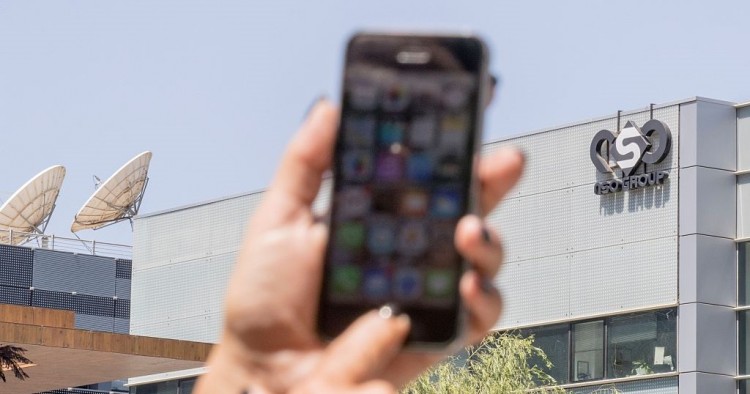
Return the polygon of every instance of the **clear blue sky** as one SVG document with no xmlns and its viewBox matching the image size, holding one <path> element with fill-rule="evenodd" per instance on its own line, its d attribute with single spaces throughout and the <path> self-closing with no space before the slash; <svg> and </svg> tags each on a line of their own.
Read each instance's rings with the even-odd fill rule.
<svg viewBox="0 0 750 394">
<path fill-rule="evenodd" d="M 487 141 L 616 112 L 698 95 L 737 102 L 750 101 L 749 2 L 745 1 L 453 1 L 225 1 L 56 1 L 2 0 L 0 6 L 0 197 L 3 201 L 32 176 L 52 164 L 66 165 L 68 174 L 47 232 L 66 237 L 74 215 L 93 190 L 92 174 L 105 178 L 138 152 L 153 150 L 149 187 L 140 212 L 147 213 L 266 187 L 282 150 L 312 101 L 322 93 L 337 99 L 343 46 L 350 33 L 361 28 L 471 30 L 485 37 L 492 51 L 491 70 L 502 78 L 501 89 L 488 113 Z M 109 229 L 80 232 L 82 238 L 131 243 L 130 227 L 124 223 Z"/>
</svg>

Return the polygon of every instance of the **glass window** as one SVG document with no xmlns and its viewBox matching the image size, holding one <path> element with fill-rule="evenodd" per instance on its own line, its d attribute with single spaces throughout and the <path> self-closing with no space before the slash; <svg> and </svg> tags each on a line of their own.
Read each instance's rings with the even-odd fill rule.
<svg viewBox="0 0 750 394">
<path fill-rule="evenodd" d="M 531 366 L 535 365 L 552 377 L 560 384 L 568 383 L 569 372 L 569 325 L 563 325 L 551 326 L 527 329 L 521 331 L 522 336 L 527 337 L 534 335 L 534 346 L 542 349 L 553 366 L 548 369 L 539 357 L 533 357 L 529 362 Z"/>
<path fill-rule="evenodd" d="M 673 308 L 665 311 L 653 312 L 614 317 L 607 319 L 608 340 L 607 345 L 607 376 L 612 378 L 674 371 L 676 366 L 676 312 Z"/>
<path fill-rule="evenodd" d="M 130 391 L 135 394 L 177 394 L 177 381 L 169 381 L 163 382 L 149 384 L 133 387 L 130 388 L 136 390 Z"/>
<path fill-rule="evenodd" d="M 197 380 L 197 378 L 192 378 L 190 379 L 185 379 L 180 381 L 179 384 L 179 394 L 192 394 L 195 385 Z"/>
<path fill-rule="evenodd" d="M 750 323 L 750 311 L 740 311 L 738 314 L 739 325 L 738 330 L 739 358 L 739 375 L 745 375 L 750 374 L 750 367 L 748 361 L 748 354 L 750 354 Z"/>
<path fill-rule="evenodd" d="M 582 381 L 603 378 L 604 372 L 604 322 L 603 320 L 574 324 L 572 329 L 573 335 L 572 345 L 573 349 L 572 370 L 572 381 Z"/>
<path fill-rule="evenodd" d="M 739 281 L 738 286 L 738 304 L 742 306 L 750 304 L 750 277 L 747 276 L 750 275 L 750 256 L 748 252 L 748 242 L 738 244 L 738 277 Z"/>
</svg>

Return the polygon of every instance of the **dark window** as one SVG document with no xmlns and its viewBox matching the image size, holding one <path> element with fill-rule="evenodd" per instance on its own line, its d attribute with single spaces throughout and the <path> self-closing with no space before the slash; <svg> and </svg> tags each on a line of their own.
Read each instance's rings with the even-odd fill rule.
<svg viewBox="0 0 750 394">
<path fill-rule="evenodd" d="M 533 357 L 530 361 L 531 366 L 537 366 L 556 380 L 558 384 L 563 384 L 568 382 L 569 358 L 569 325 L 563 325 L 549 326 L 522 330 L 521 335 L 525 337 L 534 335 L 534 346 L 543 350 L 549 360 L 552 364 L 552 368 L 546 368 L 545 363 L 538 357 Z"/>
<path fill-rule="evenodd" d="M 748 305 L 750 302 L 750 253 L 748 253 L 748 242 L 738 244 L 738 277 L 739 281 L 738 286 L 738 301 L 739 305 Z"/>
<path fill-rule="evenodd" d="M 596 379 L 602 379 L 604 375 L 604 321 L 599 320 L 575 324 L 572 325 L 572 346 L 573 350 L 572 365 L 572 381 L 582 381 Z"/>
<path fill-rule="evenodd" d="M 748 354 L 750 354 L 750 323 L 750 311 L 747 310 L 738 312 L 739 328 L 738 332 L 739 354 L 739 375 L 745 375 L 750 374 L 750 366 L 748 362 Z"/>
<path fill-rule="evenodd" d="M 179 394 L 192 394 L 195 385 L 197 380 L 197 378 L 193 378 L 191 379 L 185 379 L 180 381 L 179 384 Z"/>
<path fill-rule="evenodd" d="M 169 381 L 142 385 L 134 387 L 131 387 L 131 394 L 178 394 L 178 383 L 175 379 L 174 381 Z"/>
<path fill-rule="evenodd" d="M 674 371 L 676 366 L 676 312 L 673 308 L 665 311 L 653 312 L 612 317 L 607 320 L 607 376 L 612 378 L 668 372 Z"/>
</svg>

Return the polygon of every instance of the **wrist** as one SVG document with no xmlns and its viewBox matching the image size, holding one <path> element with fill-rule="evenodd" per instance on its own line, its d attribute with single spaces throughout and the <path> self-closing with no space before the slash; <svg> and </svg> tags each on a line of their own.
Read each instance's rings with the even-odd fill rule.
<svg viewBox="0 0 750 394">
<path fill-rule="evenodd" d="M 245 393 L 253 382 L 258 380 L 254 375 L 253 370 L 237 362 L 231 353 L 226 350 L 224 344 L 217 344 L 212 350 L 206 363 L 207 371 L 198 381 L 195 391 L 196 394 L 223 393 L 234 394 L 241 394 Z"/>
<path fill-rule="evenodd" d="M 207 363 L 207 372 L 201 377 L 196 388 L 195 394 L 221 393 L 236 394 L 246 393 L 252 387 L 252 394 L 281 393 L 286 392 L 300 379 L 312 370 L 319 356 L 318 352 L 286 350 L 270 351 L 260 351 L 251 349 L 232 335 L 225 333 L 220 343 L 213 347 Z"/>
</svg>

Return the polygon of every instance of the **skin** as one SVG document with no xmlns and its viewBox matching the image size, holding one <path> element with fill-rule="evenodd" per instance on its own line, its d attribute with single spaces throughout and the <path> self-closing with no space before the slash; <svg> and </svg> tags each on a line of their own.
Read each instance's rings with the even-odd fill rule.
<svg viewBox="0 0 750 394">
<path fill-rule="evenodd" d="M 359 318 L 342 334 L 329 343 L 322 343 L 315 330 L 318 298 L 321 290 L 324 254 L 328 233 L 326 225 L 316 220 L 310 208 L 320 187 L 322 176 L 330 167 L 339 116 L 338 109 L 326 100 L 316 104 L 287 149 L 275 177 L 260 206 L 249 224 L 227 294 L 223 334 L 220 342 L 212 351 L 208 361 L 208 372 L 200 378 L 195 393 L 392 393 L 448 354 L 406 352 L 401 348 L 410 328 L 409 318 L 373 311 Z M 502 304 L 499 292 L 490 283 L 501 266 L 503 251 L 499 236 L 484 226 L 483 215 L 491 211 L 520 178 L 524 161 L 523 155 L 515 150 L 506 149 L 484 158 L 478 164 L 477 173 L 480 183 L 480 215 L 468 215 L 462 218 L 456 230 L 455 245 L 472 267 L 461 278 L 459 291 L 470 316 L 467 344 L 478 342 L 499 318 Z"/>
</svg>

